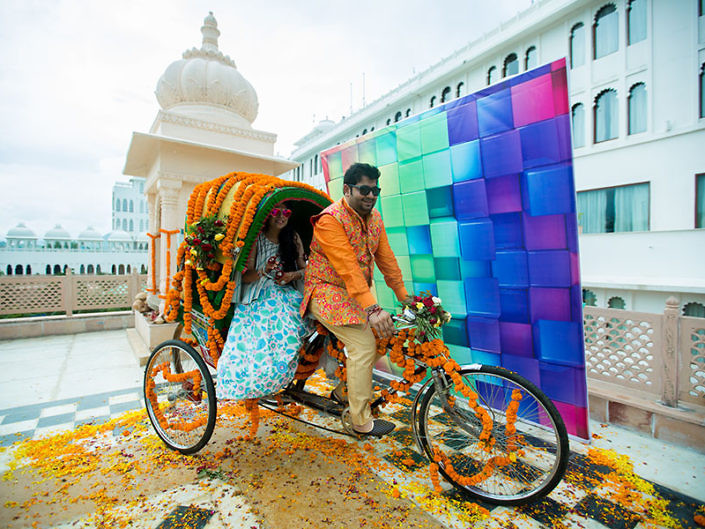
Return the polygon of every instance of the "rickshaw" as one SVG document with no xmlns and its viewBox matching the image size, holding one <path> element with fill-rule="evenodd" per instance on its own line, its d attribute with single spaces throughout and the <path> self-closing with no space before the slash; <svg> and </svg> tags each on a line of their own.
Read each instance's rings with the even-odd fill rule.
<svg viewBox="0 0 705 529">
<path fill-rule="evenodd" d="M 227 333 L 241 275 L 255 239 L 272 209 L 285 200 L 293 212 L 290 220 L 308 250 L 312 236 L 310 218 L 331 203 L 329 196 L 308 185 L 266 176 L 234 173 L 197 186 L 190 197 L 183 242 L 177 255 L 178 268 L 167 298 L 167 318 L 181 322 L 174 338 L 155 347 L 146 365 L 144 382 L 145 406 L 154 430 L 168 448 L 187 454 L 195 454 L 207 444 L 216 425 L 217 405 L 215 389 L 217 359 Z M 569 455 L 567 430 L 555 406 L 532 382 L 504 368 L 477 364 L 459 366 L 449 355 L 435 357 L 419 353 L 429 343 L 448 352 L 440 340 L 419 339 L 413 332 L 419 323 L 408 309 L 394 317 L 399 339 L 390 341 L 382 349 L 404 367 L 403 380 L 394 380 L 371 405 L 375 414 L 401 390 L 414 396 L 410 412 L 411 429 L 419 452 L 429 460 L 436 489 L 438 472 L 464 495 L 496 504 L 513 505 L 528 503 L 548 494 L 563 479 Z M 339 360 L 344 363 L 344 346 L 320 327 L 304 339 L 296 379 L 278 395 L 262 398 L 255 404 L 288 415 L 279 404 L 292 402 L 341 420 L 341 429 L 335 430 L 316 422 L 302 421 L 319 428 L 354 437 L 346 404 L 307 390 L 307 379 L 318 367 L 322 351 L 340 351 Z M 209 262 L 200 261 L 188 244 L 201 226 L 220 232 Z"/>
</svg>

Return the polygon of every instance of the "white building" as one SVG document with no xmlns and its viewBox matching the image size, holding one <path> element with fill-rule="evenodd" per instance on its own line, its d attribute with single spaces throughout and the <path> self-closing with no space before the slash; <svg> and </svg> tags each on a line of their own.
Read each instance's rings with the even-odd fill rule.
<svg viewBox="0 0 705 529">
<path fill-rule="evenodd" d="M 687 314 L 705 316 L 705 31 L 705 0 L 538 0 L 527 9 L 340 122 L 323 121 L 299 141 L 292 157 L 301 164 L 289 177 L 324 188 L 319 152 L 452 99 L 472 92 L 507 77 L 564 57 L 568 57 L 569 93 L 573 126 L 574 168 L 578 198 L 582 282 L 586 303 L 647 312 L 661 312 L 669 295 L 676 295 Z"/>
<path fill-rule="evenodd" d="M 39 238 L 34 231 L 20 223 L 6 233 L 6 245 L 0 248 L 0 274 L 10 275 L 53 274 L 63 273 L 69 268 L 76 274 L 121 274 L 130 273 L 134 270 L 141 273 L 147 273 L 147 242 L 139 242 L 123 230 L 115 230 L 105 235 L 101 235 L 90 226 L 74 238 L 59 224 L 47 231 L 43 238 Z"/>
<path fill-rule="evenodd" d="M 148 213 L 147 204 L 144 193 L 145 178 L 133 177 L 127 182 L 116 182 L 113 187 L 112 200 L 112 226 L 113 230 L 121 230 L 126 232 L 135 237 L 140 237 L 141 243 L 145 233 L 148 229 Z"/>
</svg>

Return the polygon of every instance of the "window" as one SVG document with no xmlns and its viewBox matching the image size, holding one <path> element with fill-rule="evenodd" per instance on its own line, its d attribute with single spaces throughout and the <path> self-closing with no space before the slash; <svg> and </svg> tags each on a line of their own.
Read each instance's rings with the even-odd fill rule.
<svg viewBox="0 0 705 529">
<path fill-rule="evenodd" d="M 517 74 L 519 71 L 519 64 L 517 56 L 515 53 L 511 53 L 506 57 L 504 61 L 503 72 L 503 77 L 505 77 Z"/>
<path fill-rule="evenodd" d="M 125 272 L 125 268 L 123 264 L 120 264 L 118 267 L 118 273 L 119 275 L 123 275 Z"/>
<path fill-rule="evenodd" d="M 6 268 L 6 275 L 12 275 L 13 273 L 12 265 L 10 264 L 8 264 Z M 49 265 L 46 266 L 49 267 Z"/>
<path fill-rule="evenodd" d="M 593 58 L 597 59 L 618 51 L 618 35 L 619 31 L 618 18 L 618 14 L 615 5 L 610 3 L 599 9 L 595 17 L 593 28 Z"/>
<path fill-rule="evenodd" d="M 695 228 L 705 228 L 705 174 L 698 174 L 696 177 L 696 211 Z"/>
<path fill-rule="evenodd" d="M 464 86 L 464 82 L 461 82 L 457 85 L 456 90 L 456 97 L 461 97 L 462 93 L 462 90 Z"/>
<path fill-rule="evenodd" d="M 79 273 L 81 274 L 85 274 L 85 268 L 84 264 L 81 264 L 80 266 Z"/>
<path fill-rule="evenodd" d="M 650 191 L 648 183 L 577 192 L 577 204 L 579 224 L 582 228 L 582 233 L 599 233 L 645 231 L 649 231 Z"/>
<path fill-rule="evenodd" d="M 431 97 L 430 102 L 430 108 L 433 108 L 435 104 L 436 98 L 435 94 L 434 96 Z"/>
<path fill-rule="evenodd" d="M 699 114 L 701 118 L 705 118 L 705 63 L 700 65 L 700 114 Z"/>
<path fill-rule="evenodd" d="M 585 146 L 585 124 L 584 105 L 581 103 L 573 105 L 572 109 L 573 147 L 577 148 Z"/>
<path fill-rule="evenodd" d="M 101 274 L 102 273 L 101 271 L 101 267 L 99 263 L 96 267 L 96 272 L 97 274 Z"/>
<path fill-rule="evenodd" d="M 575 68 L 581 66 L 585 63 L 585 31 L 583 23 L 578 23 L 571 28 L 570 39 L 570 56 L 571 68 Z"/>
<path fill-rule="evenodd" d="M 447 85 L 443 90 L 441 96 L 441 103 L 449 101 L 451 96 L 451 88 Z"/>
<path fill-rule="evenodd" d="M 61 274 L 61 268 L 57 263 L 53 268 L 53 275 L 57 275 Z"/>
<path fill-rule="evenodd" d="M 588 289 L 582 289 L 582 295 L 583 303 L 588 306 L 596 306 L 597 302 L 597 297 L 595 293 Z"/>
<path fill-rule="evenodd" d="M 121 204 L 119 199 L 117 200 L 116 201 L 116 206 L 115 208 L 117 212 L 120 212 L 121 210 Z"/>
<path fill-rule="evenodd" d="M 23 266 L 19 264 L 15 266 L 15 275 L 23 275 Z"/>
<path fill-rule="evenodd" d="M 685 316 L 705 318 L 705 305 L 697 302 L 689 302 L 683 306 L 683 315 Z"/>
<path fill-rule="evenodd" d="M 367 134 L 368 132 L 369 131 L 365 128 L 364 130 L 363 128 L 362 134 L 363 136 Z"/>
<path fill-rule="evenodd" d="M 627 7 L 627 41 L 629 45 L 639 42 L 646 39 L 646 0 L 629 0 Z"/>
<path fill-rule="evenodd" d="M 129 224 L 130 232 L 133 232 L 134 230 L 134 223 L 133 219 L 130 219 Z"/>
<path fill-rule="evenodd" d="M 490 85 L 497 81 L 497 69 L 494 65 L 488 69 L 487 78 L 487 84 Z"/>
<path fill-rule="evenodd" d="M 615 90 L 609 89 L 600 93 L 595 99 L 594 112 L 594 142 L 597 143 L 618 137 L 618 118 L 617 95 Z"/>
<path fill-rule="evenodd" d="M 314 157 L 314 172 L 316 173 L 320 172 L 319 156 L 316 154 Z M 367 132 L 366 128 L 363 132 L 363 135 L 367 133 Z"/>
<path fill-rule="evenodd" d="M 609 308 L 618 309 L 624 310 L 626 305 L 624 299 L 618 296 L 613 296 L 615 297 L 611 297 L 608 301 L 608 306 Z"/>
<path fill-rule="evenodd" d="M 31 275 L 32 273 L 31 265 L 27 264 L 29 265 L 26 265 L 25 270 L 26 275 Z"/>
<path fill-rule="evenodd" d="M 45 268 L 45 274 L 47 275 L 51 275 L 51 265 L 47 264 Z M 10 265 L 7 266 L 10 267 Z"/>
<path fill-rule="evenodd" d="M 133 200 L 130 200 L 129 205 L 129 212 L 134 212 L 134 205 Z"/>
<path fill-rule="evenodd" d="M 122 222 L 122 227 L 123 231 L 127 231 L 127 219 L 123 219 Z"/>
<path fill-rule="evenodd" d="M 388 127 L 391 123 L 391 118 L 389 119 L 387 119 L 386 124 Z"/>
<path fill-rule="evenodd" d="M 402 118 L 402 113 L 403 112 L 399 111 L 395 113 L 394 121 L 395 123 L 401 120 Z"/>
<path fill-rule="evenodd" d="M 535 68 L 538 64 L 537 50 L 533 45 L 527 49 L 525 59 L 525 70 L 529 70 Z"/>
<path fill-rule="evenodd" d="M 409 117 L 411 113 L 411 108 L 408 108 L 405 113 L 405 117 Z M 375 128 L 371 129 L 374 130 L 374 129 Z"/>
<path fill-rule="evenodd" d="M 704 16 L 705 14 L 705 0 L 699 0 L 698 3 L 698 15 L 700 16 Z"/>
<path fill-rule="evenodd" d="M 629 134 L 634 134 L 646 131 L 646 91 L 644 82 L 633 85 L 630 90 L 628 98 L 628 112 Z"/>
<path fill-rule="evenodd" d="M 92 264 L 89 264 L 87 267 L 87 273 L 89 274 L 93 274 L 94 272 L 94 268 Z"/>
<path fill-rule="evenodd" d="M 122 210 L 123 212 L 127 212 L 128 210 L 127 199 L 122 199 Z"/>
</svg>

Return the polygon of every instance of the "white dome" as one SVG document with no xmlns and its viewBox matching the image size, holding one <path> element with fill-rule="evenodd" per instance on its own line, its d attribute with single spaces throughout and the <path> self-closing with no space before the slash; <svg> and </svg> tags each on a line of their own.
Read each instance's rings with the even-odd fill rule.
<svg viewBox="0 0 705 529">
<path fill-rule="evenodd" d="M 68 231 L 65 230 L 60 224 L 56 224 L 55 227 L 47 231 L 43 238 L 46 240 L 71 240 L 71 236 Z"/>
<path fill-rule="evenodd" d="M 21 239 L 36 239 L 37 237 L 35 233 L 23 223 L 21 222 L 15 227 L 10 229 L 7 233 L 6 238 L 8 239 L 12 238 Z"/>
<path fill-rule="evenodd" d="M 107 240 L 110 242 L 131 242 L 132 240 L 130 236 L 126 231 L 120 230 L 114 230 L 108 234 Z"/>
<path fill-rule="evenodd" d="M 82 231 L 78 236 L 78 240 L 89 241 L 97 241 L 102 240 L 102 236 L 91 226 L 88 226 L 86 230 Z"/>
<path fill-rule="evenodd" d="M 217 108 L 231 114 L 236 122 L 240 116 L 247 124 L 253 123 L 258 111 L 258 100 L 254 88 L 238 71 L 233 60 L 219 51 L 217 41 L 220 32 L 211 11 L 205 19 L 201 31 L 203 35 L 203 43 L 201 49 L 193 48 L 184 52 L 181 59 L 170 64 L 158 82 L 155 94 L 162 109 L 194 117 L 203 114 L 203 107 Z"/>
</svg>

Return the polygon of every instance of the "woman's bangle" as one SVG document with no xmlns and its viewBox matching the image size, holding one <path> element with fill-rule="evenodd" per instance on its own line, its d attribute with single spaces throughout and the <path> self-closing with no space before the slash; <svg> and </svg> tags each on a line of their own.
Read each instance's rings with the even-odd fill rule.
<svg viewBox="0 0 705 529">
<path fill-rule="evenodd" d="M 377 304 L 373 304 L 365 309 L 365 310 L 367 314 L 367 320 L 369 321 L 370 317 L 382 311 L 382 308 Z"/>
</svg>

